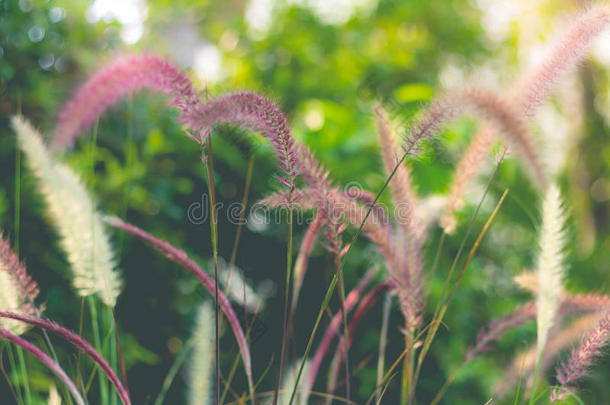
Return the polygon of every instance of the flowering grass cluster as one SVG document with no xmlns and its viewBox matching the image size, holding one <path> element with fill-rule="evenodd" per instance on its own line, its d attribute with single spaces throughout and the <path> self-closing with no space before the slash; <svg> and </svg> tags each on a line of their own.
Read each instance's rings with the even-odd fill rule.
<svg viewBox="0 0 610 405">
<path fill-rule="evenodd" d="M 108 237 L 108 227 L 122 231 L 146 243 L 195 276 L 216 304 L 215 311 L 208 302 L 199 308 L 192 344 L 195 348 L 189 375 L 189 401 L 193 404 L 223 403 L 235 370 L 221 391 L 218 342 L 225 320 L 236 341 L 248 386 L 240 401 L 255 404 L 266 394 L 272 404 L 309 404 L 320 383 L 318 377 L 335 337 L 338 343 L 329 367 L 325 396 L 329 402 L 343 383 L 346 402 L 351 403 L 353 370 L 348 353 L 357 327 L 367 312 L 385 297 L 388 303 L 396 297 L 403 323 L 404 351 L 387 369 L 384 364 L 387 324 L 380 333 L 376 387 L 369 400 L 380 402 L 394 375 L 400 375 L 401 405 L 415 404 L 422 367 L 462 277 L 506 196 L 505 191 L 460 268 L 456 267 L 464 246 L 460 247 L 430 319 L 426 319 L 427 287 L 425 282 L 433 265 L 425 261 L 423 252 L 431 225 L 438 219 L 445 236 L 456 230 L 456 214 L 467 184 L 479 170 L 496 134 L 509 152 L 522 162 L 532 183 L 543 198 L 539 246 L 533 273 L 524 273 L 517 282 L 533 295 L 531 300 L 484 328 L 465 355 L 461 366 L 453 370 L 431 403 L 438 404 L 461 368 L 489 349 L 509 331 L 536 319 L 538 339 L 518 372 L 509 372 L 497 395 L 514 382 L 514 376 L 527 378 L 529 405 L 538 399 L 540 380 L 562 349 L 569 347 L 584 331 L 579 345 L 574 348 L 568 360 L 559 366 L 548 399 L 555 402 L 577 393 L 576 381 L 584 377 L 610 338 L 610 298 L 604 295 L 575 295 L 564 286 L 566 262 L 566 209 L 557 180 L 540 161 L 542 151 L 530 135 L 529 120 L 565 72 L 586 57 L 587 46 L 609 24 L 610 7 L 600 4 L 579 15 L 544 63 L 524 75 L 506 96 L 483 88 L 463 88 L 444 93 L 426 106 L 405 133 L 401 143 L 392 128 L 391 118 L 379 102 L 373 105 L 386 181 L 376 194 L 365 191 L 350 193 L 337 186 L 307 146 L 294 139 L 281 109 L 267 97 L 251 92 L 232 93 L 209 99 L 201 98 L 189 78 L 167 60 L 149 55 L 125 57 L 103 68 L 82 85 L 61 111 L 49 150 L 33 127 L 20 116 L 13 117 L 13 128 L 45 203 L 47 215 L 57 231 L 71 269 L 74 290 L 87 299 L 94 322 L 98 320 L 97 298 L 104 304 L 102 318 L 106 331 L 95 327 L 93 345 L 71 331 L 43 317 L 45 307 L 37 302 L 38 288 L 6 241 L 0 237 L 0 338 L 34 355 L 58 377 L 76 403 L 86 404 L 88 389 L 74 381 L 61 367 L 58 359 L 21 337 L 31 327 L 55 334 L 92 359 L 98 369 L 99 399 L 105 405 L 116 395 L 124 405 L 131 404 L 119 334 L 112 313 L 123 282 L 116 268 L 113 248 Z M 234 258 L 219 271 L 216 210 L 210 216 L 213 262 L 207 270 L 180 249 L 119 218 L 103 216 L 103 202 L 96 203 L 72 169 L 60 162 L 55 152 L 67 148 L 108 109 L 130 93 L 146 89 L 165 94 L 179 111 L 178 119 L 201 151 L 208 182 L 210 208 L 215 202 L 213 154 L 210 139 L 219 123 L 242 127 L 269 139 L 277 157 L 279 189 L 261 203 L 286 212 L 288 220 L 283 337 L 276 382 L 271 394 L 261 392 L 253 371 L 249 332 L 243 328 L 233 306 L 247 289 L 234 265 Z M 457 167 L 449 193 L 424 216 L 425 200 L 414 187 L 409 161 L 425 141 L 433 139 L 445 125 L 465 114 L 483 122 Z M 284 369 L 287 334 L 307 272 L 310 254 L 318 241 L 333 257 L 333 274 L 306 345 L 297 362 Z M 378 263 L 351 290 L 344 280 L 346 257 L 362 232 L 367 236 L 379 254 Z M 313 211 L 314 220 L 309 224 L 293 265 L 292 216 L 295 210 Z M 391 189 L 393 205 L 409 208 L 403 220 L 393 224 L 377 203 L 386 188 Z M 324 328 L 322 322 L 336 289 L 342 306 Z M 250 288 L 251 304 L 262 308 L 263 300 Z M 581 322 L 565 326 L 566 317 L 583 314 Z M 240 288 L 231 288 L 232 276 L 241 281 Z"/>
</svg>

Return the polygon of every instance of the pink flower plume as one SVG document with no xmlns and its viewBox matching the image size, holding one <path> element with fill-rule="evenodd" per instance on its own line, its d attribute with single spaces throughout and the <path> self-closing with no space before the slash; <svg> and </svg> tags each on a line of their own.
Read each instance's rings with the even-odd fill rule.
<svg viewBox="0 0 610 405">
<path fill-rule="evenodd" d="M 134 92 L 147 89 L 166 94 L 172 97 L 170 103 L 178 107 L 183 114 L 193 110 L 201 102 L 191 82 L 186 76 L 168 62 L 156 56 L 144 55 L 136 55 L 122 58 L 103 68 L 80 87 L 76 91 L 73 97 L 61 109 L 53 143 L 57 147 L 69 147 L 83 130 L 94 123 L 96 118 L 100 116 L 106 109 L 118 102 L 124 97 Z M 198 131 L 202 128 L 192 128 Z"/>
</svg>

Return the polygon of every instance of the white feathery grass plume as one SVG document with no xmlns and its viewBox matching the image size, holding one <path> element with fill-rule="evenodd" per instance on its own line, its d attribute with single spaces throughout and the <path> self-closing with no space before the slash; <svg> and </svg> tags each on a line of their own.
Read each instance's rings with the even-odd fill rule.
<svg viewBox="0 0 610 405">
<path fill-rule="evenodd" d="M 62 405 L 62 402 L 61 397 L 55 385 L 51 385 L 49 392 L 48 400 L 47 401 L 48 405 Z"/>
<path fill-rule="evenodd" d="M 194 349 L 192 357 L 190 361 L 189 380 L 189 405 L 210 405 L 213 403 L 212 394 L 212 377 L 214 361 L 214 312 L 211 305 L 206 301 L 199 307 L 197 315 L 195 329 L 193 334 L 194 344 Z"/>
<path fill-rule="evenodd" d="M 13 286 L 11 275 L 6 270 L 3 265 L 4 263 L 0 262 L 0 308 L 12 311 L 18 311 L 20 307 L 20 298 L 17 290 Z M 24 333 L 27 329 L 23 324 L 17 321 L 4 319 L 0 321 L 0 326 L 10 331 L 15 334 L 20 335 Z"/>
<path fill-rule="evenodd" d="M 96 210 L 95 203 L 83 184 L 71 169 L 53 159 L 37 131 L 19 115 L 12 118 L 13 127 L 17 135 L 19 144 L 27 158 L 28 163 L 37 180 L 38 187 L 46 201 L 48 215 L 61 237 L 61 246 L 67 255 L 73 274 L 72 284 L 80 296 L 96 294 L 107 305 L 113 307 L 120 292 L 121 280 L 115 268 L 114 254 L 100 214 Z"/>
<path fill-rule="evenodd" d="M 248 312 L 253 313 L 263 310 L 265 302 L 266 296 L 258 292 L 249 284 L 244 275 L 243 270 L 234 265 L 232 267 L 222 258 L 218 258 L 218 270 L 219 282 L 229 299 L 239 305 L 244 307 Z M 208 268 L 213 268 L 213 261 L 210 261 Z"/>
<path fill-rule="evenodd" d="M 302 359 L 298 359 L 282 378 L 281 386 L 279 392 L 279 405 L 289 405 L 291 396 L 296 380 Z M 298 384 L 295 398 L 292 404 L 297 405 L 307 405 L 310 394 L 310 388 L 307 379 L 302 376 L 309 376 L 310 361 L 306 361 L 304 365 L 303 372 Z"/>
<path fill-rule="evenodd" d="M 566 235 L 565 230 L 566 215 L 559 189 L 556 185 L 552 183 L 547 190 L 543 203 L 543 216 L 539 239 L 540 250 L 536 265 L 536 271 L 538 283 L 537 304 L 537 344 L 538 356 L 542 351 L 548 338 L 548 333 L 553 324 L 559 303 L 559 298 L 563 290 L 562 283 L 565 270 L 564 264 Z"/>
</svg>

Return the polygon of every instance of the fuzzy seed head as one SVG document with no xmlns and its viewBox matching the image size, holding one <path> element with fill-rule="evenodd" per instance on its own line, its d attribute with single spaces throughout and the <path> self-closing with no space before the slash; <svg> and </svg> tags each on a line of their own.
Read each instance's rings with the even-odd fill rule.
<svg viewBox="0 0 610 405">
<path fill-rule="evenodd" d="M 540 249 L 536 267 L 536 271 L 538 283 L 537 306 L 537 327 L 538 351 L 542 351 L 547 339 L 548 333 L 553 324 L 557 312 L 560 295 L 563 289 L 562 284 L 565 271 L 564 261 L 566 236 L 565 229 L 565 211 L 560 194 L 559 188 L 555 185 L 550 185 L 543 202 L 543 217 L 539 240 Z"/>
<path fill-rule="evenodd" d="M 84 296 L 95 294 L 108 306 L 114 307 L 121 288 L 121 279 L 115 268 L 114 252 L 100 215 L 92 198 L 84 185 L 70 168 L 54 160 L 44 144 L 39 134 L 22 117 L 13 117 L 13 127 L 17 135 L 19 144 L 36 179 L 38 187 L 46 202 L 47 214 L 60 236 L 60 244 L 66 255 L 72 271 L 72 283 L 79 295 Z"/>
<path fill-rule="evenodd" d="M 196 320 L 194 334 L 193 332 L 194 346 L 193 353 L 190 361 L 189 382 L 189 405 L 205 405 L 212 404 L 212 379 L 214 359 L 214 312 L 211 305 L 206 302 L 199 307 Z"/>
</svg>

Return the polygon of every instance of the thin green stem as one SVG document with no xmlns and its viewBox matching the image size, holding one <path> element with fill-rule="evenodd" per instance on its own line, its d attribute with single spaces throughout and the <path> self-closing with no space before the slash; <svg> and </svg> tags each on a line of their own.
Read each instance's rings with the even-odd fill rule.
<svg viewBox="0 0 610 405">
<path fill-rule="evenodd" d="M 449 302 L 453 296 L 462 278 L 480 243 L 490 226 L 493 220 L 498 212 L 508 193 L 508 189 L 505 189 L 494 210 L 486 222 L 470 250 L 468 255 L 454 283 L 445 303 L 439 312 L 439 324 L 442 319 L 448 306 Z M 455 369 L 441 388 L 431 403 L 431 405 L 435 405 L 440 399 L 449 385 L 456 376 L 460 368 L 467 363 L 462 363 L 459 367 Z M 434 323 L 431 323 L 431 327 L 433 327 Z"/>
<path fill-rule="evenodd" d="M 431 326 L 426 334 L 423 345 L 418 357 L 413 378 L 413 382 L 412 387 L 415 385 L 419 376 L 423 362 L 428 351 L 441 323 L 449 301 L 457 286 L 458 279 L 449 293 L 450 282 L 462 252 L 464 250 L 466 242 L 474 226 L 474 222 L 489 191 L 490 187 L 498 172 L 500 165 L 503 160 L 504 155 L 502 155 L 489 179 L 483 195 L 471 218 L 465 235 L 461 243 L 457 253 L 453 261 L 448 274 L 440 297 L 437 303 L 431 323 Z M 413 395 L 414 390 L 412 388 L 410 396 Z"/>
<path fill-rule="evenodd" d="M 113 370 L 117 370 L 118 357 L 117 350 L 117 343 L 114 337 L 115 333 L 114 334 L 115 327 L 113 317 L 112 308 L 109 306 L 105 306 L 106 308 L 105 315 L 106 327 L 110 336 L 109 337 L 109 355 L 110 365 Z M 116 405 L 118 400 L 118 395 L 114 390 L 110 390 L 110 405 Z"/>
<path fill-rule="evenodd" d="M 248 200 L 253 171 L 254 161 L 254 155 L 252 154 L 249 159 L 243 195 L 241 202 L 241 210 L 238 221 L 236 232 L 229 264 L 229 271 L 225 288 L 225 295 L 228 295 L 232 274 L 236 259 L 242 229 L 245 222 L 246 207 Z M 246 294 L 245 289 L 245 283 L 243 284 L 244 306 L 245 307 Z M 246 317 L 246 311 L 244 311 L 244 324 L 248 324 Z"/>
<path fill-rule="evenodd" d="M 379 351 L 377 367 L 377 378 L 376 382 L 377 386 L 381 386 L 382 383 L 383 373 L 385 366 L 385 352 L 387 344 L 388 327 L 389 323 L 389 318 L 391 307 L 391 294 L 386 294 L 384 301 L 381 329 L 379 343 Z M 380 399 L 379 393 L 376 398 L 377 403 Z"/>
<path fill-rule="evenodd" d="M 535 401 L 535 397 L 537 386 L 540 369 L 540 367 L 543 355 L 544 350 L 544 346 L 538 349 L 538 351 L 536 363 L 532 386 L 529 398 L 528 405 L 533 405 Z"/>
<path fill-rule="evenodd" d="M 156 399 L 153 405 L 162 405 L 164 399 L 172 383 L 181 367 L 187 359 L 190 352 L 195 342 L 191 337 L 183 347 L 176 357 L 165 378 L 163 382 L 161 390 Z"/>
<path fill-rule="evenodd" d="M 18 405 L 24 404 L 20 390 L 17 387 L 15 380 L 16 378 L 14 374 L 16 369 L 14 357 L 12 350 L 13 345 L 6 343 L 0 350 L 0 370 L 5 378 L 13 395 L 14 398 Z M 8 354 L 10 370 L 11 372 L 10 374 L 6 371 L 3 365 L 3 359 L 2 350 L 6 349 L 7 354 Z"/>
<path fill-rule="evenodd" d="M 241 358 L 241 354 L 237 354 L 234 359 L 233 364 L 230 371 L 225 383 L 225 387 L 222 395 L 220 400 L 220 404 L 223 404 L 231 384 L 232 380 L 233 379 L 238 365 Z M 253 326 L 258 316 L 258 312 L 255 313 L 247 328 L 245 337 L 248 341 Z M 256 388 L 257 383 L 254 387 Z"/>
<path fill-rule="evenodd" d="M 15 157 L 14 200 L 14 241 L 13 245 L 16 256 L 19 256 L 20 242 L 20 228 L 21 184 L 21 151 L 16 147 Z M 31 402 L 31 394 L 26 365 L 22 347 L 16 347 L 16 351 L 19 365 L 19 371 L 21 374 L 21 379 L 25 394 L 25 399 L 28 404 Z"/>
<path fill-rule="evenodd" d="M 92 296 L 87 296 L 87 302 L 89 307 L 91 318 L 93 338 L 95 348 L 99 353 L 103 353 L 102 345 L 101 343 L 100 332 L 98 314 L 94 297 Z M 103 373 L 98 372 L 98 379 L 100 391 L 101 403 L 104 404 L 108 404 L 108 390 L 107 381 L 105 378 Z"/>
<path fill-rule="evenodd" d="M 208 136 L 207 144 L 208 146 L 208 153 L 206 169 L 207 171 L 207 182 L 208 192 L 210 199 L 210 230 L 213 254 L 214 268 L 215 296 L 218 297 L 219 288 L 218 287 L 218 246 L 217 239 L 218 233 L 216 210 L 216 202 L 213 167 L 212 137 Z M 220 358 L 219 335 L 219 300 L 216 298 L 215 303 L 215 358 L 216 380 L 215 403 L 219 405 L 220 397 Z"/>
<path fill-rule="evenodd" d="M 406 353 L 405 357 L 403 361 L 403 366 L 401 384 L 401 404 L 406 405 L 409 400 L 409 395 L 411 391 L 412 378 L 413 374 L 413 363 L 414 359 L 413 352 L 413 347 L 414 345 L 412 332 L 408 328 L 412 327 L 409 325 L 407 320 L 405 327 L 405 347 Z"/>
<path fill-rule="evenodd" d="M 340 275 L 339 279 L 339 283 L 340 299 L 342 315 L 343 327 L 343 334 L 344 336 L 343 341 L 344 361 L 346 377 L 346 399 L 349 404 L 351 396 L 350 393 L 351 391 L 350 386 L 349 349 L 348 335 L 349 333 L 347 325 L 347 316 L 345 308 L 345 293 L 344 278 Z M 337 269 L 340 265 L 339 253 L 335 253 L 335 266 Z"/>
<path fill-rule="evenodd" d="M 287 337 L 287 330 L 289 314 L 290 311 L 289 302 L 291 302 L 290 296 L 292 275 L 291 276 L 292 266 L 292 235 L 293 231 L 292 212 L 292 202 L 293 190 L 290 190 L 289 197 L 289 205 L 287 215 L 288 228 L 287 243 L 285 279 L 285 290 L 284 311 L 280 357 L 279 371 L 276 380 L 273 399 L 273 405 L 277 405 L 280 381 L 282 376 Z"/>
<path fill-rule="evenodd" d="M 523 377 L 524 373 L 525 358 L 522 363 L 520 372 L 519 377 L 516 393 L 513 405 L 518 405 Z"/>
<path fill-rule="evenodd" d="M 297 375 L 290 399 L 289 405 L 292 405 L 295 397 L 298 384 L 304 368 L 305 362 L 306 361 L 323 314 L 327 307 L 337 282 L 337 279 L 342 270 L 345 260 L 343 260 L 333 276 L 322 303 L 307 344 Z M 382 194 L 388 186 L 391 180 L 410 153 L 411 148 L 408 148 L 397 163 L 376 195 L 374 200 L 370 205 L 358 229 L 353 236 L 345 253 L 344 256 L 348 254 L 357 239 L 362 231 L 369 217 Z"/>
<path fill-rule="evenodd" d="M 21 374 L 21 381 L 24 389 L 25 397 L 25 403 L 28 404 L 32 403 L 32 399 L 31 392 L 29 384 L 29 380 L 23 350 L 21 347 L 16 347 L 17 358 L 19 365 L 19 371 Z"/>
</svg>

